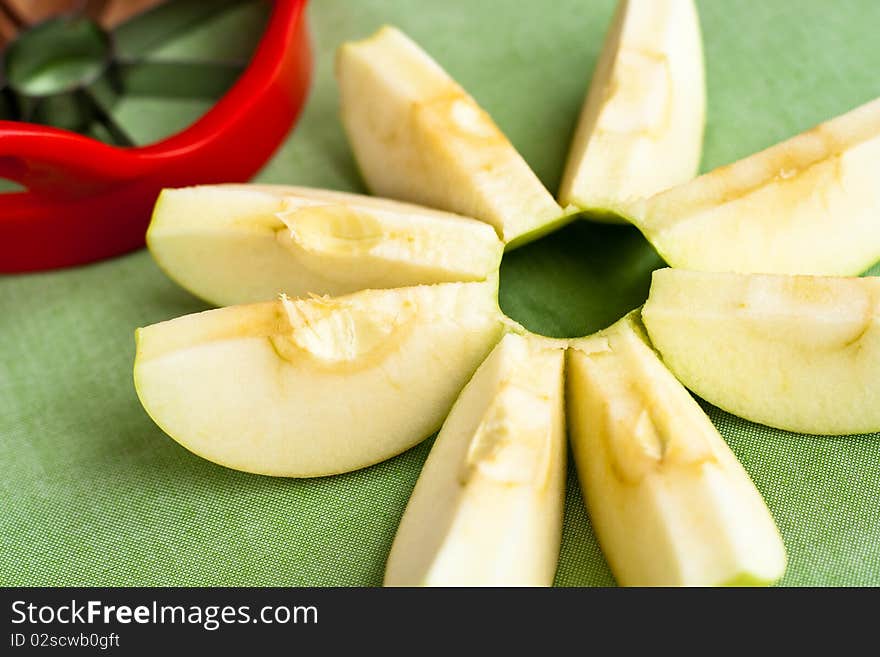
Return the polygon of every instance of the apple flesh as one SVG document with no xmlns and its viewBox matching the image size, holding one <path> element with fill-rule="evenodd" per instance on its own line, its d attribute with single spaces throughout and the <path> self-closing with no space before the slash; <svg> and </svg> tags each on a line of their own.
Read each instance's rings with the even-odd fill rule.
<svg viewBox="0 0 880 657">
<path fill-rule="evenodd" d="M 880 185 L 877 181 L 877 171 L 880 166 L 880 98 L 766 150 L 632 205 L 627 214 L 670 266 L 693 270 L 845 276 L 861 274 L 880 259 Z"/>
<path fill-rule="evenodd" d="M 634 312 L 603 332 L 573 342 L 567 353 L 568 420 L 576 465 L 591 521 L 608 563 L 619 584 L 629 586 L 755 585 L 772 583 L 782 576 L 786 562 L 784 547 L 772 517 L 752 481 L 704 412 L 661 362 L 647 342 Z"/>
<path fill-rule="evenodd" d="M 368 288 L 380 289 L 446 282 L 483 281 L 498 269 L 503 246 L 492 228 L 478 221 L 417 206 L 345 193 L 285 186 L 213 185 L 163 190 L 158 200 L 146 238 L 151 252 L 160 267 L 187 290 L 219 306 L 270 300 L 283 293 L 298 297 L 314 294 L 341 295 Z"/>
<path fill-rule="evenodd" d="M 563 350 L 538 337 L 510 334 L 503 338 L 461 393 L 432 448 L 402 519 L 386 567 L 385 584 L 391 586 L 549 586 L 553 582 L 559 551 L 563 511 L 566 451 L 563 403 Z"/>
<path fill-rule="evenodd" d="M 220 309 L 192 315 L 138 329 L 134 376 L 137 392 L 146 411 L 166 433 L 192 452 L 224 466 L 258 474 L 301 477 L 341 473 L 376 463 L 402 452 L 437 431 L 464 384 L 500 338 L 503 328 L 496 298 L 497 280 L 480 283 L 451 283 L 386 290 L 370 290 L 339 298 L 288 299 Z"/>
<path fill-rule="evenodd" d="M 365 40 L 342 44 L 336 58 L 336 75 L 340 88 L 342 120 L 361 172 L 371 192 L 379 195 L 423 204 L 476 218 L 494 226 L 505 243 L 520 243 L 537 237 L 569 219 L 485 111 L 427 54 L 399 30 L 386 26 Z"/>
<path fill-rule="evenodd" d="M 706 101 L 702 45 L 698 15 L 693 0 L 621 0 L 593 76 L 570 150 L 559 194 L 561 205 L 573 204 L 587 211 L 587 218 L 609 221 L 625 221 L 619 213 L 633 200 L 647 197 L 693 178 L 697 173 L 701 156 Z"/>
<path fill-rule="evenodd" d="M 774 427 L 811 434 L 843 434 L 880 432 L 880 277 L 846 278 L 696 272 L 665 268 L 654 273 L 650 295 L 641 314 L 650 337 L 668 367 L 686 386 L 706 400 L 736 415 Z"/>
</svg>

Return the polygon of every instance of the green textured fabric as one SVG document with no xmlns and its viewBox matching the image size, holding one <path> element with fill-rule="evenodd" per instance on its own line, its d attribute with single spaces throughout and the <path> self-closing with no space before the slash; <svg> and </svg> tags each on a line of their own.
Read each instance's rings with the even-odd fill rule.
<svg viewBox="0 0 880 657">
<path fill-rule="evenodd" d="M 0 293 L 0 584 L 25 585 L 377 585 L 402 511 L 431 441 L 380 465 L 346 475 L 310 480 L 275 479 L 230 471 L 193 456 L 161 432 L 141 409 L 132 385 L 133 328 L 206 308 L 170 282 L 144 251 L 75 270 L 1 278 Z M 487 109 L 551 190 L 557 187 L 570 135 L 613 8 L 609 0 L 410 2 L 406 0 L 321 0 L 311 3 L 311 22 L 317 54 L 316 79 L 307 110 L 293 135 L 259 179 L 362 191 L 339 121 L 332 65 L 333 49 L 342 40 L 365 35 L 383 23 L 397 24 L 433 54 Z M 880 54 L 876 39 L 880 2 L 870 1 L 707 0 L 699 3 L 707 58 L 709 110 L 703 169 L 739 158 L 880 95 Z M 880 585 L 880 436 L 810 437 L 769 429 L 705 406 L 764 495 L 781 529 L 790 558 L 784 585 Z M 606 326 L 645 298 L 649 273 L 660 262 L 632 228 L 580 224 L 505 257 L 502 302 L 505 309 L 534 330 L 556 335 L 583 333 Z M 570 475 L 563 542 L 557 581 L 561 586 L 614 584 L 593 535 L 574 478 Z M 176 46 L 185 54 L 198 42 L 234 49 L 236 30 L 210 29 Z M 143 135 L 157 134 L 183 114 L 144 114 L 136 104 L 121 110 L 142 120 Z"/>
</svg>

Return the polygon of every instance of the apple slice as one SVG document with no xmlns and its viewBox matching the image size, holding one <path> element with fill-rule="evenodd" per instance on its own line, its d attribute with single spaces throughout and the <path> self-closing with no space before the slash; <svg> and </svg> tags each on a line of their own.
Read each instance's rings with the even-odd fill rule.
<svg viewBox="0 0 880 657">
<path fill-rule="evenodd" d="M 373 193 L 423 204 L 470 216 L 495 226 L 505 243 L 520 243 L 537 237 L 569 219 L 485 111 L 430 57 L 399 30 L 386 26 L 366 40 L 344 43 L 337 52 L 336 73 L 340 88 L 342 120 L 364 179 Z"/>
<path fill-rule="evenodd" d="M 605 42 L 577 126 L 560 189 L 559 200 L 562 205 L 574 204 L 588 211 L 587 218 L 609 221 L 624 221 L 619 212 L 634 200 L 647 197 L 693 178 L 700 164 L 706 105 L 702 45 L 698 15 L 693 0 L 621 0 Z"/>
<path fill-rule="evenodd" d="M 227 467 L 260 474 L 303 477 L 341 473 L 382 461 L 407 449 L 438 429 L 462 387 L 501 336 L 502 324 L 496 300 L 497 280 L 480 283 L 452 283 L 387 290 L 370 290 L 339 298 L 287 299 L 246 306 L 235 306 L 182 317 L 138 330 L 134 378 L 140 400 L 147 412 L 166 433 L 196 454 Z"/>
<path fill-rule="evenodd" d="M 575 461 L 592 524 L 609 565 L 619 584 L 627 586 L 718 585 L 751 585 L 772 583 L 784 573 L 786 559 L 783 544 L 772 518 L 754 484 L 701 408 L 665 367 L 646 342 L 635 311 L 599 334 L 573 342 L 568 352 L 567 375 L 568 417 Z"/>
<path fill-rule="evenodd" d="M 880 277 L 844 278 L 694 272 L 665 268 L 654 273 L 649 298 L 641 314 L 650 338 L 671 370 L 685 385 L 706 400 L 737 415 L 774 427 L 811 434 L 844 434 L 880 432 Z"/>
<path fill-rule="evenodd" d="M 285 186 L 215 185 L 163 190 L 158 200 L 147 236 L 149 248 L 160 267 L 185 288 L 200 297 L 220 306 L 271 300 L 283 292 L 296 297 L 312 294 L 342 295 L 367 288 L 389 288 L 444 282 L 483 281 L 498 269 L 503 246 L 492 228 L 479 221 L 407 204 L 346 193 Z"/>
<path fill-rule="evenodd" d="M 880 98 L 773 147 L 633 205 L 628 214 L 670 266 L 693 270 L 828 275 L 858 275 L 880 259 L 880 187 L 876 175 L 880 162 Z"/>
<path fill-rule="evenodd" d="M 559 551 L 563 512 L 566 452 L 563 401 L 564 351 L 547 339 L 511 334 L 505 336 L 469 382 L 452 409 L 428 457 L 401 522 L 388 559 L 384 583 L 388 586 L 549 586 L 553 582 Z"/>
</svg>

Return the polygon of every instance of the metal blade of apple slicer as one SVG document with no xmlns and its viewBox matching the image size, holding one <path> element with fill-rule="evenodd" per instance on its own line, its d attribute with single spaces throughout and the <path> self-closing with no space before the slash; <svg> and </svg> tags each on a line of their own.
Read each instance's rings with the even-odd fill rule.
<svg viewBox="0 0 880 657">
<path fill-rule="evenodd" d="M 135 146 L 139 141 L 114 118 L 114 108 L 121 97 L 145 97 L 157 99 L 218 99 L 229 89 L 245 68 L 246 60 L 208 58 L 181 60 L 172 57 L 154 58 L 152 52 L 173 40 L 239 6 L 253 4 L 253 0 L 179 0 L 157 4 L 155 0 L 120 3 L 112 0 L 82 0 L 78 2 L 51 2 L 38 14 L 33 4 L 10 0 L 0 0 L 0 62 L 0 118 L 44 124 L 79 132 L 118 146 Z M 147 10 L 130 17 L 130 8 L 150 6 Z"/>
</svg>

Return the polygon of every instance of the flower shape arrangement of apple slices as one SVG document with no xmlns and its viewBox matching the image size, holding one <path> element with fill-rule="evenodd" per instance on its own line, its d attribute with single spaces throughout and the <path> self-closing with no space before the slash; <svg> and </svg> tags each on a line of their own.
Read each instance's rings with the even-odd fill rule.
<svg viewBox="0 0 880 657">
<path fill-rule="evenodd" d="M 880 430 L 880 296 L 877 279 L 852 277 L 880 258 L 880 188 L 872 178 L 880 159 L 880 100 L 754 156 L 694 179 L 701 146 L 705 97 L 699 25 L 692 0 L 623 0 L 607 40 L 573 142 L 559 206 L 482 108 L 419 47 L 393 27 L 340 48 L 337 61 L 344 127 L 370 190 L 398 201 L 295 187 L 228 185 L 164 191 L 156 207 L 147 242 L 160 267 L 191 291 L 216 304 L 238 304 L 138 329 L 135 374 L 139 399 L 158 425 L 191 451 L 218 463 L 249 472 L 294 477 L 328 475 L 360 468 L 394 456 L 440 430 L 400 525 L 386 568 L 387 585 L 550 585 L 561 541 L 567 427 L 592 524 L 616 579 L 623 585 L 704 585 L 773 583 L 785 572 L 786 556 L 780 535 L 757 489 L 711 422 L 680 381 L 712 403 L 771 426 L 830 435 Z M 675 268 L 656 271 L 647 304 L 596 335 L 560 341 L 532 334 L 502 313 L 497 300 L 502 252 L 579 218 L 633 222 Z"/>
</svg>

